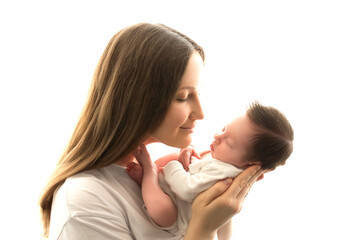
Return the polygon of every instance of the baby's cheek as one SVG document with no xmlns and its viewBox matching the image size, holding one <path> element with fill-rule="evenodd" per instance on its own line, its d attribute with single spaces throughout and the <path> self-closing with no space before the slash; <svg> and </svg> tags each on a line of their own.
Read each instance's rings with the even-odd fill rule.
<svg viewBox="0 0 360 240">
<path fill-rule="evenodd" d="M 226 152 L 224 150 L 222 146 L 219 146 L 217 150 L 216 148 L 217 152 L 216 153 L 218 158 L 223 158 Z"/>
</svg>

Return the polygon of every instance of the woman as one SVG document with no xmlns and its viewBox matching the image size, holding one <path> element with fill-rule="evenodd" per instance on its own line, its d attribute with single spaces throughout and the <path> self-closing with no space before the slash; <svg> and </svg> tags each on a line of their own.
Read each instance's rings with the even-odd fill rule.
<svg viewBox="0 0 360 240">
<path fill-rule="evenodd" d="M 184 148 L 190 144 L 192 131 L 196 121 L 204 118 L 198 95 L 199 78 L 204 60 L 204 53 L 201 47 L 184 35 L 164 25 L 138 24 L 122 30 L 111 39 L 102 56 L 95 72 L 87 103 L 67 148 L 56 168 L 41 197 L 40 202 L 45 235 L 52 239 L 183 239 L 212 239 L 217 230 L 227 222 L 235 214 L 240 211 L 242 203 L 253 182 L 264 173 L 257 167 L 250 168 L 235 179 L 227 179 L 218 183 L 197 197 L 193 204 L 193 214 L 185 236 L 174 236 L 155 227 L 150 221 L 143 207 L 140 187 L 127 175 L 124 167 L 135 159 L 131 153 L 138 145 L 160 142 L 173 147 Z"/>
</svg>

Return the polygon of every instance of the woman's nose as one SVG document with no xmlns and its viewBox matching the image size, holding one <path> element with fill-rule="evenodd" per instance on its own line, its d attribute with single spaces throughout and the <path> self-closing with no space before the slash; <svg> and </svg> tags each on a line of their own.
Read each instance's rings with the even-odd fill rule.
<svg viewBox="0 0 360 240">
<path fill-rule="evenodd" d="M 204 118 L 204 114 L 201 108 L 201 106 L 198 111 L 194 111 L 191 115 L 190 118 L 193 120 L 202 120 Z"/>
<path fill-rule="evenodd" d="M 202 107 L 200 101 L 199 96 L 196 96 L 195 102 L 192 107 L 193 107 L 192 112 L 190 116 L 190 119 L 195 120 L 200 120 L 204 118 L 204 115 Z"/>
</svg>

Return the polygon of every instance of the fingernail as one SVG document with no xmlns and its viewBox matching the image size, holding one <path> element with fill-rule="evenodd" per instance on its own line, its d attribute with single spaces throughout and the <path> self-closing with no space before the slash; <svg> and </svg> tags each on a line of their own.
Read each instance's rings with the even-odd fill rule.
<svg viewBox="0 0 360 240">
<path fill-rule="evenodd" d="M 228 186 L 232 183 L 232 179 L 230 178 L 228 178 L 224 180 L 224 183 Z"/>
</svg>

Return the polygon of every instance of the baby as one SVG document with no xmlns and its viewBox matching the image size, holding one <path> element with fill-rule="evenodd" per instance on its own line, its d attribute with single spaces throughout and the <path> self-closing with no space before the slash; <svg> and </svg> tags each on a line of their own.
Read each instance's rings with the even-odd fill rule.
<svg viewBox="0 0 360 240">
<path fill-rule="evenodd" d="M 142 186 L 142 193 L 147 213 L 155 225 L 175 234 L 181 231 L 184 235 L 191 216 L 191 203 L 198 194 L 210 187 L 218 181 L 229 177 L 233 178 L 249 166 L 255 164 L 261 165 L 263 169 L 274 170 L 277 166 L 285 164 L 293 149 L 293 129 L 284 115 L 276 109 L 254 102 L 248 109 L 245 114 L 236 118 L 223 128 L 222 132 L 214 135 L 214 141 L 210 146 L 210 150 L 199 155 L 191 148 L 187 148 L 181 151 L 180 154 L 164 156 L 153 163 L 144 145 L 134 151 L 134 155 L 140 164 L 132 163 L 127 168 L 128 174 Z"/>
</svg>

